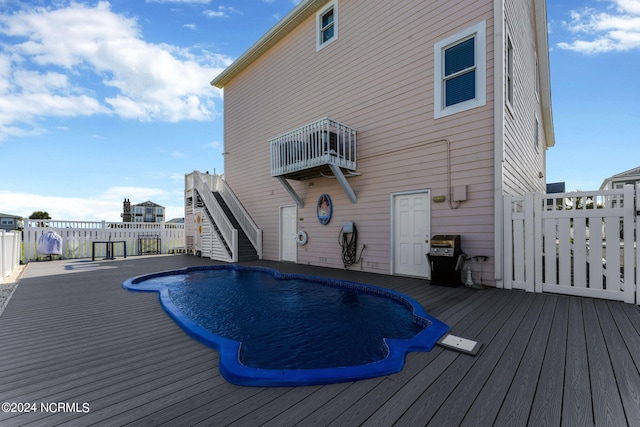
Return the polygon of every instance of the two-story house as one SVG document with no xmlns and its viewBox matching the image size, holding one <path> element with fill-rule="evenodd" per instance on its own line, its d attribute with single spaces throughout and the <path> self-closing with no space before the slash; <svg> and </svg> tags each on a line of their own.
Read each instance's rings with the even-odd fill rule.
<svg viewBox="0 0 640 427">
<path fill-rule="evenodd" d="M 132 205 L 129 199 L 125 198 L 123 202 L 123 212 L 121 215 L 123 219 L 123 222 L 161 222 L 165 221 L 165 207 L 162 206 L 150 201 Z"/>
<path fill-rule="evenodd" d="M 607 190 L 623 188 L 626 184 L 636 185 L 640 185 L 640 166 L 614 175 L 605 179 L 599 188 L 602 190 Z"/>
<path fill-rule="evenodd" d="M 19 229 L 23 226 L 22 222 L 23 218 L 19 216 L 12 215 L 10 214 L 0 213 L 0 230 L 10 231 Z"/>
<path fill-rule="evenodd" d="M 545 190 L 545 152 L 554 145 L 547 38 L 546 4 L 544 0 L 464 1 L 304 0 L 210 83 L 224 90 L 225 180 L 262 232 L 262 258 L 338 268 L 346 266 L 369 272 L 429 278 L 427 255 L 433 235 L 460 235 L 462 248 L 467 255 L 488 257 L 483 266 L 484 281 L 492 286 L 501 280 L 503 195 Z"/>
</svg>

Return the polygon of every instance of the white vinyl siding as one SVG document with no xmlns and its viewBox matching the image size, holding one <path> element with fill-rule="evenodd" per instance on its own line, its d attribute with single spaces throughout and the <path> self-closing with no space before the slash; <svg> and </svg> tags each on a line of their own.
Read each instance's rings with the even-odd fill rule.
<svg viewBox="0 0 640 427">
<path fill-rule="evenodd" d="M 509 40 L 512 46 L 512 100 L 510 104 L 505 98 L 504 106 L 505 112 L 503 179 L 505 193 L 519 195 L 528 192 L 546 192 L 545 172 L 546 138 L 541 120 L 542 111 L 537 92 L 538 83 L 537 60 L 535 49 L 536 42 L 534 36 L 535 16 L 532 4 L 515 0 L 505 0 L 505 33 L 507 38 L 504 42 L 506 50 Z M 505 51 L 503 69 L 507 70 L 508 66 L 507 52 Z M 503 83 L 507 85 L 507 75 Z"/>
<path fill-rule="evenodd" d="M 435 66 L 434 79 L 434 118 L 438 118 L 475 108 L 486 104 L 486 22 L 482 21 L 476 25 L 436 43 L 434 49 Z"/>
</svg>

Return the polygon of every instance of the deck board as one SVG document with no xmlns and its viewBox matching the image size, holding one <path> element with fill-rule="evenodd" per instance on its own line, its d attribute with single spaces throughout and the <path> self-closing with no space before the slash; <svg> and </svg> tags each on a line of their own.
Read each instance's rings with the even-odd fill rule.
<svg viewBox="0 0 640 427">
<path fill-rule="evenodd" d="M 527 425 L 536 426 L 550 425 L 554 426 L 561 425 L 562 415 L 563 388 L 565 375 L 565 363 L 567 351 L 567 332 L 569 305 L 569 297 L 560 296 L 557 301 L 547 343 L 545 347 L 541 370 L 532 404 L 530 408 Z M 499 415 L 497 422 L 502 421 Z"/>
<path fill-rule="evenodd" d="M 614 350 L 614 357 L 610 357 L 604 338 L 605 333 L 602 329 L 602 320 L 596 312 L 596 307 L 606 302 L 595 300 L 584 300 L 583 305 L 583 310 L 585 325 L 591 326 L 585 328 L 587 345 L 589 349 L 589 367 L 593 397 L 594 420 L 597 425 L 623 425 L 627 424 L 618 388 L 612 366 L 612 361 L 619 357 Z M 615 331 L 607 331 L 606 334 L 611 334 Z M 607 316 L 601 313 L 602 318 Z"/>
<path fill-rule="evenodd" d="M 569 307 L 567 347 L 564 392 L 563 403 L 562 424 L 568 426 L 582 426 L 594 424 L 593 416 L 591 387 L 589 381 L 589 357 L 585 335 L 585 327 L 582 314 L 582 300 L 571 297 Z"/>
<path fill-rule="evenodd" d="M 284 272 L 326 276 L 392 288 L 416 299 L 426 311 L 449 325 L 455 335 L 479 341 L 483 347 L 475 357 L 436 346 L 431 352 L 408 353 L 404 369 L 397 374 L 355 382 L 303 387 L 240 387 L 227 383 L 218 371 L 218 353 L 187 336 L 160 307 L 157 294 L 128 292 L 120 286 L 126 278 L 157 271 L 215 262 L 184 255 L 135 257 L 106 261 L 69 260 L 31 263 L 0 319 L 0 402 L 89 402 L 89 413 L 0 413 L 0 425 L 128 425 L 376 425 L 551 425 L 634 424 L 640 417 L 640 310 L 636 305 L 584 298 L 493 289 L 481 290 L 432 286 L 425 280 L 263 261 L 246 264 L 274 267 Z"/>
<path fill-rule="evenodd" d="M 525 353 L 532 339 L 535 328 L 544 316 L 543 311 L 547 299 L 538 294 L 538 298 L 535 298 L 533 302 L 514 335 L 486 381 L 486 385 L 482 388 L 464 418 L 462 425 L 472 426 L 477 425 L 489 425 L 493 423 L 499 411 L 510 393 L 517 396 L 519 401 L 531 401 L 534 393 L 527 393 L 529 386 L 536 383 L 530 381 L 533 376 L 537 381 L 539 372 L 532 373 L 528 369 L 532 359 L 525 359 Z M 524 378 L 516 379 L 516 374 L 521 366 L 524 373 Z M 541 360 L 538 356 L 536 360 Z"/>
<path fill-rule="evenodd" d="M 624 415 L 627 421 L 634 420 L 640 424 L 640 374 L 637 369 L 630 352 L 617 350 L 626 348 L 625 343 L 620 330 L 616 324 L 609 306 L 606 302 L 599 301 L 596 308 L 602 329 L 604 331 L 603 335 L 608 351 L 614 353 L 610 359 L 617 386 L 624 408 Z"/>
<path fill-rule="evenodd" d="M 543 383 L 538 383 L 545 358 L 540 356 L 548 347 L 550 339 L 551 326 L 554 319 L 554 314 L 557 304 L 557 298 L 545 298 L 544 305 L 539 317 L 536 319 L 533 331 L 519 365 L 500 408 L 496 420 L 497 424 L 513 426 L 526 426 L 530 416 L 533 406 L 523 406 L 520 402 L 533 402 L 537 387 Z M 542 423 L 540 425 L 550 425 Z"/>
</svg>

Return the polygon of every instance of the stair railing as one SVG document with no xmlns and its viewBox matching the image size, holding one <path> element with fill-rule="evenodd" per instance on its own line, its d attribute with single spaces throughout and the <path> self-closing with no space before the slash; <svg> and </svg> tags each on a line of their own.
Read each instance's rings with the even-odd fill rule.
<svg viewBox="0 0 640 427">
<path fill-rule="evenodd" d="M 220 175 L 213 175 L 213 186 L 212 190 L 219 193 L 241 226 L 246 235 L 258 254 L 259 259 L 262 259 L 262 230 L 259 229 L 228 184 Z"/>
<path fill-rule="evenodd" d="M 210 187 L 203 176 L 200 172 L 194 171 L 196 175 L 196 179 L 194 179 L 194 188 L 198 193 L 203 201 L 204 206 L 215 223 L 219 231 L 222 238 L 230 249 L 232 262 L 237 262 L 238 258 L 238 244 L 237 231 L 228 220 L 219 204 L 213 195 Z"/>
</svg>

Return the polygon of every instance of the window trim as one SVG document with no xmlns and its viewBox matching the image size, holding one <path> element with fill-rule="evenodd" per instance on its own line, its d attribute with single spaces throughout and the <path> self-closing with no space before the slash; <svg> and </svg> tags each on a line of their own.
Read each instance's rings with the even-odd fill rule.
<svg viewBox="0 0 640 427">
<path fill-rule="evenodd" d="M 511 36 L 507 34 L 506 47 L 506 71 L 505 76 L 506 94 L 505 99 L 509 107 L 512 107 L 514 102 L 514 69 L 515 71 L 514 62 L 514 45 Z"/>
<path fill-rule="evenodd" d="M 540 150 L 540 121 L 537 113 L 535 114 L 534 115 L 534 127 L 535 125 L 534 132 L 534 146 L 537 152 L 541 151 Z"/>
<path fill-rule="evenodd" d="M 338 39 L 338 4 L 337 0 L 331 0 L 326 6 L 319 10 L 316 14 L 316 52 L 322 49 L 333 42 Z M 322 25 L 322 20 L 323 16 L 327 14 L 332 8 L 333 12 L 333 22 L 332 24 L 334 33 L 332 37 L 326 41 L 322 41 L 323 37 L 322 36 L 324 29 Z"/>
<path fill-rule="evenodd" d="M 482 21 L 470 27 L 439 42 L 435 43 L 434 48 L 434 119 L 439 118 L 478 107 L 486 105 L 486 21 Z M 444 58 L 445 50 L 470 39 L 475 37 L 475 72 L 476 94 L 475 98 L 471 99 L 446 107 L 444 97 L 445 95 L 443 86 L 445 81 L 444 68 Z"/>
</svg>

